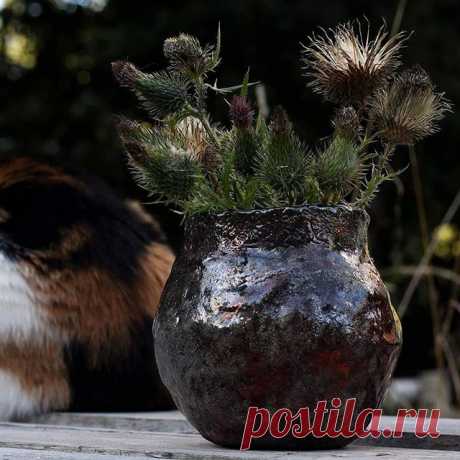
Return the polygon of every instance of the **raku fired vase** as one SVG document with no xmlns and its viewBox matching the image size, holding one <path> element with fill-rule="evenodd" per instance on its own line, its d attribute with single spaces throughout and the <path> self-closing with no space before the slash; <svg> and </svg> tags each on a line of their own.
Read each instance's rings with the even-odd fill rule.
<svg viewBox="0 0 460 460">
<path fill-rule="evenodd" d="M 289 408 L 294 412 L 303 407 L 313 410 L 319 400 L 357 398 L 357 410 L 379 407 L 389 383 L 401 346 L 401 326 L 384 285 L 368 254 L 367 237 L 369 218 L 365 211 L 341 206 L 333 207 L 305 206 L 192 217 L 187 223 L 185 244 L 168 281 L 154 326 L 156 357 L 161 377 L 178 407 L 192 424 L 206 439 L 223 446 L 240 447 L 248 406 L 267 407 L 272 413 L 279 408 Z M 252 442 L 255 448 L 332 448 L 347 445 L 353 439 L 337 438 L 273 439 L 268 435 Z"/>
</svg>

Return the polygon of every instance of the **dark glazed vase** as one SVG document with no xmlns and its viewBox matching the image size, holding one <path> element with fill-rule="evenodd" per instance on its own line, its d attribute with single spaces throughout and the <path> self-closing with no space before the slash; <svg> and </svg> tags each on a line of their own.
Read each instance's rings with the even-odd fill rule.
<svg viewBox="0 0 460 460">
<path fill-rule="evenodd" d="M 187 222 L 185 245 L 175 264 L 163 295 L 159 313 L 154 324 L 156 356 L 160 374 L 178 407 L 192 424 L 206 439 L 223 446 L 240 447 L 248 406 L 266 407 L 272 413 L 280 408 L 289 408 L 295 413 L 299 408 L 308 407 L 312 411 L 320 400 L 357 398 L 357 410 L 379 407 L 389 382 L 401 347 L 401 327 L 384 285 L 368 254 L 367 245 L 368 214 L 364 211 L 342 207 L 307 206 L 243 212 L 234 212 L 194 217 Z M 254 448 L 332 448 L 344 446 L 353 440 L 348 438 L 293 438 L 274 439 L 269 435 L 253 441 Z"/>
</svg>

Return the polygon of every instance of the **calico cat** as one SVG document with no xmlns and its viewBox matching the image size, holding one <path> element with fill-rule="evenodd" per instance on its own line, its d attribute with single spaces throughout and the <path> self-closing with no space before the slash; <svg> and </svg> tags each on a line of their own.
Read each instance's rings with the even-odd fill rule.
<svg viewBox="0 0 460 460">
<path fill-rule="evenodd" d="M 0 419 L 11 420 L 51 410 L 98 411 L 149 410 L 170 408 L 172 403 L 155 370 L 151 327 L 162 289 L 169 275 L 174 258 L 157 223 L 145 214 L 140 206 L 123 202 L 97 180 L 78 175 L 69 175 L 61 169 L 27 159 L 17 159 L 0 163 Z"/>
</svg>

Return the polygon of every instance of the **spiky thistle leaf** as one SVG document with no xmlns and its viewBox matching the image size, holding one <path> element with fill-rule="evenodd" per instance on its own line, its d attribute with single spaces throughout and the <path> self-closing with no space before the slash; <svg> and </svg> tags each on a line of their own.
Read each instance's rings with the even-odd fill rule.
<svg viewBox="0 0 460 460">
<path fill-rule="evenodd" d="M 375 198 L 380 188 L 383 183 L 389 181 L 393 181 L 399 174 L 399 172 L 393 172 L 393 173 L 382 170 L 376 167 L 373 167 L 372 172 L 369 179 L 367 179 L 364 181 L 361 189 L 356 200 L 352 202 L 352 206 L 364 208 L 368 207 Z"/>
</svg>

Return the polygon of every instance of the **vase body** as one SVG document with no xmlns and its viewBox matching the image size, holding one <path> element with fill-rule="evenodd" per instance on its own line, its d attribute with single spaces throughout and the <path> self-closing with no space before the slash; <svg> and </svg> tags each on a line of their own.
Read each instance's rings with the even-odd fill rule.
<svg viewBox="0 0 460 460">
<path fill-rule="evenodd" d="M 187 223 L 184 247 L 175 264 L 163 294 L 159 313 L 154 322 L 155 352 L 160 375 L 178 407 L 192 424 L 206 439 L 223 446 L 240 447 L 248 407 L 253 406 L 269 409 L 271 413 L 283 407 L 294 412 L 308 406 L 312 412 L 319 400 L 356 398 L 357 410 L 378 407 L 388 386 L 401 346 L 401 327 L 385 287 L 368 254 L 367 245 L 368 214 L 342 206 L 332 207 L 305 206 L 192 217 Z M 289 435 L 282 439 L 274 439 L 268 434 L 252 443 L 254 448 L 333 448 L 348 444 L 353 438 L 312 438 L 296 439 Z"/>
</svg>

